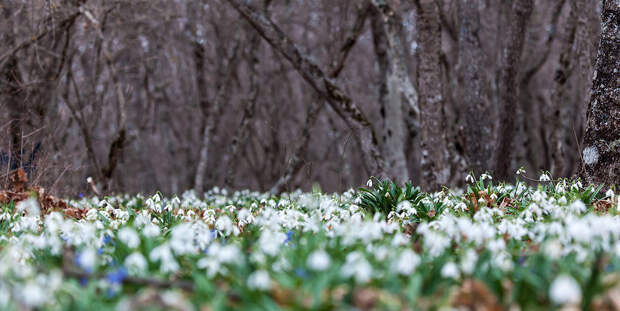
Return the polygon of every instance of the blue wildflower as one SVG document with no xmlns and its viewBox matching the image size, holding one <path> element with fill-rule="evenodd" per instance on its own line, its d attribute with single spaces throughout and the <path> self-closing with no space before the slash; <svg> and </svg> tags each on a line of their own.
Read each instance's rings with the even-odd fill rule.
<svg viewBox="0 0 620 311">
<path fill-rule="evenodd" d="M 296 268 L 294 271 L 295 273 L 298 277 L 306 279 L 308 276 L 308 275 L 307 271 L 303 268 Z"/>
<path fill-rule="evenodd" d="M 106 279 L 109 283 L 114 284 L 120 285 L 127 276 L 127 269 L 123 267 L 120 267 L 113 272 L 109 273 L 106 275 Z"/>
</svg>

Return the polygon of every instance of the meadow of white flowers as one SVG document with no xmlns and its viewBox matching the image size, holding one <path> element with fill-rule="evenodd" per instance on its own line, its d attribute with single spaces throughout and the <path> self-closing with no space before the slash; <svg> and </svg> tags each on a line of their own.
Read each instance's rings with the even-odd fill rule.
<svg viewBox="0 0 620 311">
<path fill-rule="evenodd" d="M 617 198 L 613 190 L 582 186 L 579 181 L 553 181 L 544 173 L 536 187 L 527 186 L 524 182 L 494 185 L 490 176 L 467 176 L 467 190 L 420 193 L 417 201 L 393 197 L 395 185 L 369 180 L 368 193 L 379 194 L 390 202 L 390 211 L 371 213 L 361 191 L 351 190 L 341 194 L 307 193 L 297 192 L 274 196 L 246 191 L 231 193 L 216 188 L 200 196 L 190 190 L 180 197 L 144 196 L 121 196 L 67 201 L 72 206 L 85 210 L 85 217 L 77 220 L 58 211 L 43 213 L 36 199 L 0 205 L 0 310 L 152 310 L 270 310 L 285 309 L 408 310 L 419 309 L 536 310 L 593 308 L 615 310 L 620 306 L 620 221 Z"/>
</svg>

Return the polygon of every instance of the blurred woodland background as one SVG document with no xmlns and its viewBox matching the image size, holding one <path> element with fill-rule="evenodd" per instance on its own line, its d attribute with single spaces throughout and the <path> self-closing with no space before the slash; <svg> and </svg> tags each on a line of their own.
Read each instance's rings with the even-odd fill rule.
<svg viewBox="0 0 620 311">
<path fill-rule="evenodd" d="M 494 178 L 512 180 L 519 166 L 536 178 L 542 170 L 550 170 L 554 178 L 572 176 L 580 172 L 587 110 L 601 30 L 602 1 L 572 0 L 372 0 L 104 0 L 0 0 L 0 117 L 1 185 L 7 183 L 10 170 L 24 166 L 32 181 L 69 197 L 90 191 L 85 179 L 90 175 L 104 192 L 152 192 L 177 193 L 190 188 L 205 190 L 215 186 L 277 192 L 299 188 L 309 190 L 316 181 L 325 191 L 341 191 L 364 183 L 370 175 L 385 175 L 401 181 L 410 179 L 428 189 L 461 185 L 468 171 L 493 173 Z"/>
</svg>

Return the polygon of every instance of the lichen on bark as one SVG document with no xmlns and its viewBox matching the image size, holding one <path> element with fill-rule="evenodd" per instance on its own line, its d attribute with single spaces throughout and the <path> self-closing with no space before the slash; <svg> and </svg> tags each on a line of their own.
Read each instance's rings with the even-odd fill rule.
<svg viewBox="0 0 620 311">
<path fill-rule="evenodd" d="M 620 148 L 615 148 L 614 143 L 620 139 L 620 1 L 616 0 L 603 1 L 601 13 L 601 37 L 596 61 L 591 94 L 587 115 L 587 126 L 584 140 L 583 174 L 587 182 L 599 184 L 604 183 L 608 185 L 620 185 Z M 597 157 L 596 161 L 592 161 L 592 157 L 586 158 L 586 154 L 593 154 L 592 151 L 596 151 Z"/>
</svg>

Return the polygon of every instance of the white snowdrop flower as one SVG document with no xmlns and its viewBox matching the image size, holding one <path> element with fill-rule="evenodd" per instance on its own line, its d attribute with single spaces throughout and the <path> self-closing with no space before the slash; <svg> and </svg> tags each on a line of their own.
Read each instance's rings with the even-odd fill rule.
<svg viewBox="0 0 620 311">
<path fill-rule="evenodd" d="M 247 208 L 243 208 L 238 212 L 237 217 L 239 220 L 239 225 L 244 226 L 252 223 L 255 221 L 255 217 L 252 214 Z"/>
<path fill-rule="evenodd" d="M 307 259 L 306 264 L 307 265 L 309 269 L 316 271 L 323 271 L 327 269 L 329 267 L 330 263 L 330 258 L 328 254 L 323 250 L 316 250 L 310 254 Z"/>
<path fill-rule="evenodd" d="M 483 181 L 487 179 L 490 180 L 492 180 L 492 178 L 489 174 L 483 173 L 480 178 Z"/>
<path fill-rule="evenodd" d="M 96 249 L 90 248 L 83 250 L 79 255 L 78 260 L 79 264 L 84 270 L 88 270 L 91 271 L 95 269 L 96 265 L 97 254 L 95 250 Z"/>
<path fill-rule="evenodd" d="M 161 261 L 160 270 L 162 273 L 166 273 L 175 272 L 180 268 L 174 257 L 168 244 L 162 244 L 151 251 L 148 258 L 152 261 Z"/>
<path fill-rule="evenodd" d="M 519 168 L 516 172 L 516 175 L 522 175 L 526 173 L 525 169 L 523 167 Z"/>
<path fill-rule="evenodd" d="M 550 258 L 555 260 L 559 259 L 562 255 L 562 245 L 560 241 L 554 239 L 544 244 L 543 250 L 545 254 L 546 255 Z"/>
<path fill-rule="evenodd" d="M 452 262 L 448 262 L 442 267 L 441 272 L 441 276 L 444 278 L 458 279 L 460 277 L 460 273 L 456 264 Z"/>
<path fill-rule="evenodd" d="M 372 179 L 369 179 L 366 184 L 368 188 L 372 187 L 373 184 Z"/>
<path fill-rule="evenodd" d="M 474 177 L 470 174 L 467 174 L 466 178 L 465 179 L 466 182 L 474 183 L 475 181 Z"/>
<path fill-rule="evenodd" d="M 220 261 L 215 258 L 211 257 L 201 258 L 197 263 L 197 267 L 201 269 L 206 269 L 206 273 L 209 278 L 213 278 L 215 276 L 219 273 L 224 274 L 226 274 L 226 269 L 222 267 Z"/>
<path fill-rule="evenodd" d="M 22 201 L 21 201 L 16 205 L 16 209 L 21 213 L 25 211 L 26 211 L 28 215 L 32 217 L 40 215 L 40 211 L 39 204 L 36 199 L 35 199 L 31 197 L 27 199 Z"/>
<path fill-rule="evenodd" d="M 89 221 L 94 221 L 96 220 L 98 216 L 98 211 L 96 210 L 98 209 L 92 208 L 88 210 L 86 214 L 86 219 Z"/>
<path fill-rule="evenodd" d="M 151 238 L 156 237 L 160 235 L 160 230 L 159 226 L 156 225 L 151 223 L 147 223 L 141 232 L 147 237 Z"/>
<path fill-rule="evenodd" d="M 399 232 L 397 232 L 394 236 L 391 243 L 392 246 L 397 246 L 406 245 L 409 241 L 407 237 L 403 234 Z"/>
<path fill-rule="evenodd" d="M 513 263 L 510 257 L 510 255 L 505 252 L 502 252 L 494 257 L 493 260 L 494 264 L 501 270 L 505 272 L 507 272 L 513 268 Z"/>
<path fill-rule="evenodd" d="M 188 254 L 193 253 L 197 251 L 194 241 L 194 231 L 192 227 L 191 223 L 184 223 L 176 226 L 172 228 L 171 232 L 170 245 L 172 249 L 177 255 Z"/>
<path fill-rule="evenodd" d="M 579 181 L 576 182 L 571 185 L 571 189 L 576 191 L 582 188 L 582 183 Z"/>
<path fill-rule="evenodd" d="M 24 305 L 30 308 L 35 308 L 41 306 L 46 303 L 47 297 L 45 290 L 38 284 L 34 281 L 30 281 L 22 288 L 21 293 L 21 298 Z"/>
<path fill-rule="evenodd" d="M 219 248 L 219 249 L 215 255 L 220 262 L 225 263 L 241 263 L 242 261 L 243 255 L 240 250 L 236 245 L 230 244 Z"/>
<path fill-rule="evenodd" d="M 608 197 L 613 199 L 615 195 L 613 190 L 612 189 L 608 189 L 606 193 L 604 194 Z"/>
<path fill-rule="evenodd" d="M 577 213 L 581 213 L 585 212 L 587 208 L 585 204 L 580 200 L 576 200 L 569 206 L 569 210 L 570 210 Z"/>
<path fill-rule="evenodd" d="M 237 231 L 233 230 L 236 228 L 233 223 L 231 219 L 226 215 L 222 215 L 224 216 L 219 217 L 216 222 L 215 225 L 216 228 L 222 235 L 229 236 Z"/>
<path fill-rule="evenodd" d="M 272 286 L 272 281 L 267 271 L 263 270 L 257 270 L 251 274 L 248 278 L 247 282 L 247 286 L 251 289 L 256 290 L 264 290 L 262 291 L 270 290 Z"/>
<path fill-rule="evenodd" d="M 140 242 L 140 238 L 136 231 L 134 229 L 127 227 L 125 227 L 118 231 L 118 238 L 125 244 L 130 248 L 133 249 L 139 246 Z"/>
<path fill-rule="evenodd" d="M 466 211 L 467 209 L 467 205 L 463 202 L 458 202 L 460 203 L 456 204 L 455 209 L 460 210 L 462 212 Z"/>
<path fill-rule="evenodd" d="M 268 255 L 275 256 L 279 250 L 281 246 L 287 238 L 286 234 L 280 232 L 276 232 L 269 230 L 264 230 L 261 234 L 258 242 L 260 247 L 261 251 Z"/>
<path fill-rule="evenodd" d="M 553 303 L 560 305 L 569 304 L 576 304 L 580 302 L 582 297 L 582 292 L 580 287 L 573 277 L 564 274 L 559 276 L 555 279 L 551 285 L 549 292 L 550 297 Z"/>
<path fill-rule="evenodd" d="M 460 265 L 463 272 L 467 274 L 472 274 L 475 268 L 476 262 L 477 264 L 478 257 L 477 253 L 472 249 L 468 249 L 465 254 L 461 258 L 461 260 Z"/>
<path fill-rule="evenodd" d="M 379 246 L 381 247 L 373 248 L 369 252 L 369 253 L 373 253 L 378 261 L 382 261 L 386 259 L 390 251 L 389 251 L 387 247 L 383 246 Z"/>
<path fill-rule="evenodd" d="M 566 205 L 567 204 L 567 200 L 565 196 L 561 196 L 558 200 L 558 202 L 557 200 L 558 204 L 562 205 Z"/>
<path fill-rule="evenodd" d="M 405 276 L 409 276 L 421 262 L 419 255 L 418 255 L 410 249 L 405 249 L 400 255 L 394 264 L 394 270 L 398 273 Z"/>
<path fill-rule="evenodd" d="M 125 259 L 124 263 L 128 270 L 132 273 L 141 273 L 145 271 L 147 267 L 147 262 L 143 255 L 142 254 L 138 252 L 134 252 Z"/>
<path fill-rule="evenodd" d="M 341 271 L 342 275 L 345 277 L 354 277 L 357 283 L 362 284 L 367 283 L 371 279 L 372 275 L 372 267 L 365 258 L 364 258 L 359 252 L 355 251 L 348 254 L 346 258 L 346 262 Z"/>
<path fill-rule="evenodd" d="M 403 210 L 408 211 L 412 209 L 412 206 L 410 202 L 406 200 L 405 200 L 398 203 L 396 209 L 398 212 L 403 211 Z"/>
<path fill-rule="evenodd" d="M 548 174 L 544 173 L 542 173 L 539 178 L 539 181 L 543 182 L 547 182 L 551 180 L 550 176 Z"/>
</svg>

